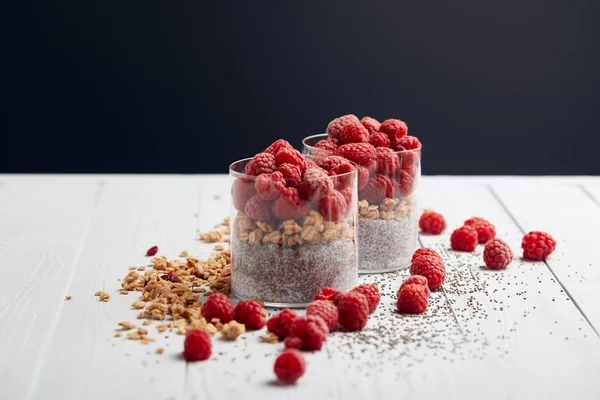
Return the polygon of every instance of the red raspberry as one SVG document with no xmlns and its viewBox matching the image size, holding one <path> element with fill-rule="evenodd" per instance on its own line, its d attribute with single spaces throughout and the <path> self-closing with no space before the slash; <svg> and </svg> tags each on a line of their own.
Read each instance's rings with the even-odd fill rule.
<svg viewBox="0 0 600 400">
<path fill-rule="evenodd" d="M 426 256 L 419 256 L 411 263 L 410 272 L 411 275 L 420 275 L 425 277 L 428 282 L 428 286 L 430 290 L 435 290 L 441 287 L 445 279 L 446 273 L 444 264 L 441 258 Z"/>
<path fill-rule="evenodd" d="M 321 168 L 325 169 L 332 178 L 336 189 L 342 191 L 352 183 L 352 179 L 353 175 L 349 173 L 355 170 L 354 165 L 348 160 L 342 157 L 338 156 L 330 156 L 325 158 L 321 164 Z M 337 175 L 344 175 L 346 176 L 334 177 Z"/>
<path fill-rule="evenodd" d="M 442 260 L 441 256 L 435 251 L 433 249 L 427 248 L 418 248 L 414 253 L 412 257 L 411 262 L 415 260 L 417 258 L 421 256 L 437 257 L 441 260 Z"/>
<path fill-rule="evenodd" d="M 251 330 L 255 330 L 263 328 L 266 324 L 266 312 L 262 305 L 254 300 L 244 300 L 239 302 L 235 308 L 235 319 L 237 322 L 245 325 L 246 329 Z"/>
<path fill-rule="evenodd" d="M 435 235 L 441 234 L 446 228 L 446 222 L 442 214 L 436 212 L 430 211 L 425 211 L 421 216 L 419 220 L 419 226 L 423 233 L 427 233 Z"/>
<path fill-rule="evenodd" d="M 246 174 L 250 175 L 257 176 L 263 173 L 273 173 L 276 169 L 276 164 L 274 155 L 269 153 L 259 153 L 252 158 L 246 165 L 245 168 Z"/>
<path fill-rule="evenodd" d="M 397 308 L 400 313 L 415 314 L 420 314 L 426 311 L 428 304 L 429 290 L 426 286 L 419 284 L 408 284 L 400 289 L 397 295 Z"/>
<path fill-rule="evenodd" d="M 369 311 L 370 313 L 374 312 L 377 307 L 379 303 L 381 298 L 379 290 L 376 284 L 362 284 L 357 287 L 351 290 L 356 291 L 362 293 L 367 299 L 369 306 Z"/>
<path fill-rule="evenodd" d="M 246 204 L 244 209 L 244 213 L 253 219 L 261 221 L 269 221 L 272 217 L 271 207 L 271 203 L 267 201 L 261 199 L 258 195 L 254 195 L 254 196 L 250 198 Z"/>
<path fill-rule="evenodd" d="M 390 146 L 390 141 L 387 135 L 383 133 L 379 132 L 378 132 L 371 135 L 369 142 L 371 144 L 376 148 L 379 147 L 389 148 Z"/>
<path fill-rule="evenodd" d="M 209 334 L 203 330 L 199 329 L 192 329 L 187 331 L 186 337 L 184 341 L 184 345 L 183 358 L 189 362 L 205 360 L 209 358 L 212 352 L 212 343 Z"/>
<path fill-rule="evenodd" d="M 370 173 L 368 169 L 366 167 L 358 165 L 357 179 L 358 191 L 360 191 L 364 189 L 367 185 L 369 180 Z"/>
<path fill-rule="evenodd" d="M 355 123 L 348 124 L 343 127 L 340 133 L 340 139 L 343 144 L 352 143 L 369 142 L 370 137 L 369 132 L 361 123 L 357 122 Z"/>
<path fill-rule="evenodd" d="M 513 258 L 513 253 L 509 245 L 500 239 L 496 238 L 487 242 L 484 249 L 483 258 L 486 266 L 492 269 L 502 269 L 506 268 Z"/>
<path fill-rule="evenodd" d="M 357 291 L 350 291 L 342 297 L 338 306 L 339 318 L 339 323 L 348 331 L 360 331 L 366 326 L 369 314 L 369 302 L 364 294 Z"/>
<path fill-rule="evenodd" d="M 281 196 L 272 204 L 272 213 L 279 219 L 284 220 L 300 218 L 306 215 L 309 210 L 309 204 L 301 199 L 300 198 L 298 190 L 290 187 L 291 188 L 286 188 L 281 191 Z"/>
<path fill-rule="evenodd" d="M 373 118 L 366 116 L 360 120 L 360 122 L 369 132 L 372 135 L 378 132 L 379 132 L 381 124 L 379 121 Z"/>
<path fill-rule="evenodd" d="M 293 147 L 290 143 L 283 139 L 279 139 L 272 144 L 263 152 L 268 153 L 269 153 L 274 155 L 282 149 L 284 148 L 293 149 Z"/>
<path fill-rule="evenodd" d="M 267 330 L 277 336 L 282 340 L 288 336 L 292 325 L 297 316 L 296 312 L 290 309 L 285 309 L 268 319 L 267 324 Z"/>
<path fill-rule="evenodd" d="M 478 236 L 477 232 L 475 228 L 467 225 L 457 229 L 452 232 L 450 239 L 451 243 L 451 247 L 453 250 L 470 252 L 474 251 L 477 245 L 478 241 Z"/>
<path fill-rule="evenodd" d="M 488 221 L 482 218 L 475 217 L 465 221 L 464 225 L 471 226 L 475 228 L 478 234 L 478 243 L 485 243 L 496 236 L 496 231 L 494 225 Z"/>
<path fill-rule="evenodd" d="M 330 151 L 334 154 L 338 146 L 334 140 L 328 139 L 323 139 L 316 143 L 314 147 L 320 149 Z"/>
<path fill-rule="evenodd" d="M 256 194 L 254 181 L 250 179 L 242 177 L 237 177 L 234 181 L 231 188 L 232 200 L 234 207 L 239 211 L 244 212 L 245 206 L 247 202 L 250 198 Z"/>
<path fill-rule="evenodd" d="M 341 192 L 333 190 L 334 191 L 323 197 L 319 200 L 318 207 L 319 211 L 327 221 L 331 221 L 336 222 L 342 218 L 346 214 L 347 208 L 346 200 Z"/>
<path fill-rule="evenodd" d="M 378 173 L 390 176 L 394 174 L 400 166 L 400 162 L 398 156 L 392 149 L 385 147 L 376 147 L 377 155 L 377 169 Z"/>
<path fill-rule="evenodd" d="M 347 210 L 349 210 L 352 203 L 352 202 L 356 200 L 355 197 L 353 200 L 354 192 L 352 187 L 347 187 L 347 188 L 339 192 L 344 196 L 345 201 L 346 199 Z"/>
<path fill-rule="evenodd" d="M 365 167 L 370 171 L 374 171 L 376 167 L 377 153 L 374 147 L 368 143 L 349 143 L 338 147 L 336 154 Z"/>
<path fill-rule="evenodd" d="M 327 157 L 321 162 L 320 167 L 327 171 L 328 172 L 342 165 L 352 165 L 352 163 L 347 159 L 343 157 L 334 155 L 332 155 Z"/>
<path fill-rule="evenodd" d="M 274 172 L 270 174 L 262 174 L 256 177 L 255 182 L 255 188 L 257 192 L 259 197 L 264 200 L 270 201 L 275 200 L 279 197 L 281 190 L 286 187 L 286 182 L 281 172 Z"/>
<path fill-rule="evenodd" d="M 284 345 L 286 349 L 294 349 L 301 350 L 303 346 L 303 340 L 297 337 L 287 336 L 284 341 Z"/>
<path fill-rule="evenodd" d="M 309 351 L 316 350 L 320 350 L 329 333 L 327 325 L 320 316 L 312 315 L 308 315 L 304 317 L 297 317 L 291 327 L 290 332 L 290 336 L 285 340 L 284 344 L 288 347 L 288 343 L 293 345 L 289 347 L 297 348 L 297 340 L 291 339 L 289 338 L 297 338 L 301 340 L 302 344 L 300 349 Z"/>
<path fill-rule="evenodd" d="M 298 166 L 303 173 L 306 169 L 306 162 L 304 156 L 298 151 L 292 148 L 281 148 L 275 155 L 275 161 L 278 166 L 282 164 L 287 163 Z"/>
<path fill-rule="evenodd" d="M 215 293 L 210 295 L 201 308 L 201 314 L 209 323 L 214 318 L 218 318 L 220 322 L 224 324 L 234 319 L 234 308 L 229 298 L 225 295 L 221 293 Z"/>
<path fill-rule="evenodd" d="M 421 143 L 417 137 L 413 136 L 406 135 L 399 138 L 394 148 L 397 151 L 401 151 L 414 150 L 422 147 Z"/>
<path fill-rule="evenodd" d="M 295 349 L 285 349 L 276 359 L 274 365 L 274 373 L 281 382 L 289 384 L 295 383 L 305 372 L 306 368 L 306 362 L 304 357 L 301 352 Z"/>
<path fill-rule="evenodd" d="M 287 187 L 292 187 L 297 188 L 301 181 L 301 172 L 300 168 L 296 165 L 291 164 L 287 163 L 283 163 L 276 168 L 282 174 L 285 181 Z"/>
<path fill-rule="evenodd" d="M 388 119 L 383 122 L 380 127 L 380 132 L 387 134 L 390 140 L 392 149 L 395 148 L 397 143 L 399 139 L 407 134 L 408 129 L 406 123 L 400 120 L 396 119 Z"/>
<path fill-rule="evenodd" d="M 310 160 L 306 160 L 307 170 L 315 168 L 319 168 L 319 167 L 314 161 Z"/>
<path fill-rule="evenodd" d="M 427 292 L 429 296 L 429 290 L 427 278 L 423 276 L 419 275 L 412 275 L 406 279 L 401 285 L 397 293 L 397 296 L 401 290 L 406 286 L 412 284 L 421 285 L 427 288 Z"/>
<path fill-rule="evenodd" d="M 335 289 L 329 287 L 325 287 L 316 295 L 314 299 L 315 301 L 320 300 L 325 300 L 333 302 L 336 306 L 338 305 L 340 301 L 344 294 L 344 293 Z"/>
<path fill-rule="evenodd" d="M 525 235 L 522 240 L 523 257 L 530 260 L 544 260 L 556 249 L 556 242 L 554 238 L 547 233 L 539 231 L 532 231 Z"/>
<path fill-rule="evenodd" d="M 308 305 L 306 309 L 306 315 L 313 315 L 321 317 L 328 327 L 330 332 L 334 330 L 337 325 L 338 321 L 338 310 L 336 306 L 331 301 L 323 300 L 316 300 Z"/>
<path fill-rule="evenodd" d="M 394 189 L 399 195 L 403 197 L 407 197 L 414 191 L 415 187 L 415 181 L 417 173 L 417 167 L 411 166 L 407 169 L 403 169 L 405 168 L 399 170 L 399 180 L 397 183 L 394 179 Z"/>
<path fill-rule="evenodd" d="M 369 204 L 380 204 L 385 198 L 392 197 L 393 193 L 393 189 L 392 182 L 389 177 L 384 175 L 378 174 L 371 178 L 370 178 L 365 188 L 359 192 L 359 200 L 365 200 L 369 202 Z"/>
<path fill-rule="evenodd" d="M 328 195 L 334 188 L 334 183 L 324 170 L 316 168 L 313 169 L 307 170 L 299 186 L 299 194 L 302 199 L 307 199 L 318 198 Z"/>
<path fill-rule="evenodd" d="M 347 125 L 356 122 L 360 122 L 356 116 L 352 114 L 348 114 L 335 119 L 330 122 L 327 127 L 326 132 L 330 139 L 339 139 L 341 132 L 342 128 Z"/>
</svg>

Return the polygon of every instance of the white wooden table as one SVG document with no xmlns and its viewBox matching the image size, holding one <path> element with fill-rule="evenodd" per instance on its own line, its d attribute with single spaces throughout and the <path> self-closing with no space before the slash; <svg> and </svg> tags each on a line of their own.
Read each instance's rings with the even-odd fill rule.
<svg viewBox="0 0 600 400">
<path fill-rule="evenodd" d="M 187 364 L 179 357 L 184 337 L 173 334 L 148 345 L 113 337 L 118 321 L 135 321 L 136 311 L 130 308 L 134 295 L 119 296 L 120 281 L 130 265 L 146 264 L 145 249 L 158 244 L 160 253 L 175 258 L 183 248 L 206 258 L 214 246 L 197 241 L 197 230 L 208 231 L 228 213 L 228 181 L 226 176 L 62 176 L 0 175 L 0 378 L 0 399 L 220 399 L 224 398 L 353 399 L 381 398 L 398 399 L 442 398 L 473 399 L 561 398 L 600 399 L 600 178 L 424 177 L 420 188 L 423 206 L 441 211 L 448 220 L 448 231 L 439 237 L 421 237 L 421 243 L 442 252 L 449 273 L 443 291 L 433 293 L 425 316 L 404 316 L 394 313 L 394 292 L 408 272 L 361 277 L 362 281 L 377 281 L 383 292 L 382 303 L 362 334 L 332 333 L 321 352 L 307 354 L 308 372 L 295 387 L 274 385 L 272 363 L 283 345 L 262 343 L 257 337 L 265 332 L 250 333 L 232 343 L 213 339 L 213 356 L 209 361 Z M 557 251 L 545 262 L 524 262 L 518 258 L 504 271 L 482 270 L 481 245 L 474 254 L 449 252 L 449 233 L 472 215 L 487 218 L 497 226 L 498 236 L 507 241 L 520 258 L 520 239 L 527 230 L 546 230 L 557 238 Z M 102 289 L 112 294 L 109 303 L 99 302 L 93 294 Z M 157 346 L 167 349 L 163 355 L 154 354 Z"/>
</svg>

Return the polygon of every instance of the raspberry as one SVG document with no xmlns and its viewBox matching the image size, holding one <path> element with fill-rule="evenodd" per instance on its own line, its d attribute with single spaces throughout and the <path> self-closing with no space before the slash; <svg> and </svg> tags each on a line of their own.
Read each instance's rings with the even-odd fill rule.
<svg viewBox="0 0 600 400">
<path fill-rule="evenodd" d="M 375 133 L 379 132 L 381 124 L 379 121 L 373 118 L 366 116 L 360 120 L 360 122 L 368 131 L 371 135 L 375 134 Z"/>
<path fill-rule="evenodd" d="M 335 142 L 335 141 L 328 139 L 323 139 L 316 143 L 314 147 L 320 149 L 331 151 L 334 154 L 338 146 Z"/>
<path fill-rule="evenodd" d="M 369 132 L 361 123 L 357 122 L 345 125 L 342 129 L 340 133 L 340 139 L 343 144 L 352 143 L 369 142 L 370 137 Z"/>
<path fill-rule="evenodd" d="M 303 340 L 297 337 L 287 336 L 284 341 L 284 345 L 286 349 L 294 349 L 301 350 L 303 346 Z"/>
<path fill-rule="evenodd" d="M 218 318 L 220 322 L 224 324 L 234 319 L 234 308 L 229 298 L 225 295 L 221 293 L 215 293 L 210 295 L 201 308 L 201 314 L 209 323 L 214 318 Z"/>
<path fill-rule="evenodd" d="M 290 187 L 291 188 L 286 188 L 281 191 L 281 196 L 272 204 L 272 213 L 279 219 L 284 220 L 300 218 L 308 214 L 309 204 L 300 199 L 299 193 L 297 189 Z"/>
<path fill-rule="evenodd" d="M 307 170 L 315 168 L 319 168 L 317 164 L 313 161 L 311 160 L 306 160 Z"/>
<path fill-rule="evenodd" d="M 146 255 L 147 256 L 154 256 L 158 251 L 158 246 L 153 246 L 147 250 Z"/>
<path fill-rule="evenodd" d="M 336 306 L 332 302 L 325 300 L 316 300 L 308 305 L 306 309 L 306 315 L 313 315 L 321 317 L 327 326 L 330 332 L 334 330 L 337 325 L 338 321 L 338 310 Z"/>
<path fill-rule="evenodd" d="M 352 114 L 348 114 L 335 119 L 330 122 L 327 127 L 326 132 L 330 139 L 339 139 L 341 132 L 342 128 L 347 125 L 356 122 L 360 122 L 356 116 Z"/>
<path fill-rule="evenodd" d="M 279 197 L 281 189 L 285 188 L 286 182 L 284 178 L 282 173 L 277 171 L 270 174 L 262 174 L 256 177 L 255 182 L 255 188 L 258 194 L 261 199 L 269 201 L 275 200 Z"/>
<path fill-rule="evenodd" d="M 301 181 L 301 172 L 300 168 L 296 165 L 291 164 L 287 163 L 283 163 L 276 168 L 282 174 L 284 179 L 285 179 L 285 183 L 287 187 L 292 187 L 297 188 Z"/>
<path fill-rule="evenodd" d="M 333 182 L 324 170 L 315 168 L 306 171 L 298 189 L 301 198 L 306 199 L 319 198 L 325 196 L 335 189 Z"/>
<path fill-rule="evenodd" d="M 306 162 L 304 156 L 298 151 L 292 148 L 281 148 L 275 155 L 275 161 L 278 166 L 282 164 L 287 163 L 298 166 L 303 173 L 306 169 Z"/>
<path fill-rule="evenodd" d="M 400 313 L 415 314 L 420 314 L 425 312 L 428 304 L 429 290 L 426 286 L 419 284 L 407 284 L 398 291 L 397 298 L 397 308 Z"/>
<path fill-rule="evenodd" d="M 354 192 L 352 187 L 347 187 L 347 188 L 339 192 L 344 196 L 345 201 L 346 199 L 346 204 L 349 210 L 349 206 L 352 204 L 353 200 Z"/>
<path fill-rule="evenodd" d="M 266 149 L 265 148 L 264 153 L 269 153 L 275 155 L 279 151 L 284 148 L 293 149 L 293 147 L 290 143 L 283 139 L 279 139 L 272 144 Z"/>
<path fill-rule="evenodd" d="M 392 148 L 395 148 L 397 143 L 399 139 L 407 134 L 408 129 L 406 123 L 400 120 L 396 119 L 388 119 L 383 122 L 380 127 L 380 131 L 388 136 Z"/>
<path fill-rule="evenodd" d="M 239 302 L 235 308 L 235 319 L 236 321 L 245 325 L 246 329 L 251 330 L 255 330 L 263 328 L 266 324 L 266 312 L 262 305 L 254 300 L 244 300 Z"/>
<path fill-rule="evenodd" d="M 442 286 L 445 279 L 446 273 L 444 264 L 441 258 L 429 256 L 420 256 L 411 262 L 410 273 L 412 275 L 420 275 L 425 277 L 428 282 L 428 286 L 430 290 L 435 290 Z"/>
<path fill-rule="evenodd" d="M 358 165 L 357 180 L 358 189 L 359 191 L 365 188 L 368 183 L 370 174 L 369 170 L 366 167 Z"/>
<path fill-rule="evenodd" d="M 377 169 L 378 173 L 390 176 L 394 174 L 400 166 L 400 162 L 398 156 L 392 149 L 385 147 L 376 147 L 377 157 Z"/>
<path fill-rule="evenodd" d="M 433 249 L 427 248 L 418 248 L 414 253 L 412 257 L 411 262 L 415 260 L 417 258 L 421 256 L 437 257 L 441 260 L 442 260 L 441 256 L 435 251 Z"/>
<path fill-rule="evenodd" d="M 369 311 L 370 313 L 374 312 L 381 299 L 380 293 L 377 285 L 373 284 L 362 284 L 357 287 L 351 290 L 362 293 L 367 299 L 369 306 Z"/>
<path fill-rule="evenodd" d="M 389 148 L 390 146 L 390 141 L 387 135 L 383 133 L 379 132 L 378 132 L 371 135 L 369 142 L 371 144 L 375 147 L 382 147 Z"/>
<path fill-rule="evenodd" d="M 369 302 L 364 294 L 357 291 L 352 291 L 344 295 L 343 295 L 338 306 L 339 318 L 339 323 L 348 331 L 360 331 L 366 326 L 369 314 Z"/>
<path fill-rule="evenodd" d="M 338 147 L 336 154 L 365 167 L 370 171 L 374 171 L 376 167 L 377 152 L 371 144 L 367 143 L 349 143 Z"/>
<path fill-rule="evenodd" d="M 290 334 L 284 343 L 286 347 L 290 347 L 297 348 L 298 340 L 292 339 L 290 338 L 297 338 L 301 341 L 301 345 L 300 349 L 309 351 L 316 350 L 320 350 L 329 333 L 327 325 L 321 317 L 314 315 L 308 315 L 304 317 L 297 317 L 291 327 Z M 291 347 L 287 345 L 291 343 Z"/>
<path fill-rule="evenodd" d="M 395 151 L 401 151 L 414 150 L 419 148 L 422 147 L 421 143 L 417 137 L 413 136 L 406 135 L 399 138 L 394 147 Z"/>
<path fill-rule="evenodd" d="M 335 177 L 335 175 L 344 175 L 354 171 L 355 167 L 350 161 L 342 157 L 338 156 L 330 156 L 325 158 L 321 164 L 321 168 L 325 169 L 328 173 L 328 175 L 333 177 L 334 186 L 338 190 L 343 190 L 347 187 L 352 183 L 352 174 L 348 175 L 339 177 Z"/>
<path fill-rule="evenodd" d="M 186 337 L 184 341 L 184 345 L 183 358 L 189 362 L 205 360 L 209 358 L 212 352 L 212 345 L 210 337 L 206 331 L 199 329 L 192 329 L 187 331 Z"/>
<path fill-rule="evenodd" d="M 437 235 L 441 234 L 445 230 L 446 226 L 446 222 L 442 214 L 435 212 L 431 211 L 427 211 L 422 214 L 419 220 L 419 226 L 423 233 L 427 233 Z"/>
<path fill-rule="evenodd" d="M 250 198 L 246 204 L 244 209 L 244 213 L 253 219 L 261 221 L 269 221 L 272 216 L 271 207 L 271 203 L 267 201 L 261 199 L 258 195 L 254 195 L 254 196 Z"/>
<path fill-rule="evenodd" d="M 398 182 L 394 181 L 394 188 L 400 196 L 406 197 L 410 195 L 414 191 L 415 187 L 415 180 L 417 173 L 417 168 L 413 166 L 410 166 L 409 169 L 404 169 L 399 170 Z"/>
<path fill-rule="evenodd" d="M 332 155 L 327 157 L 321 162 L 320 167 L 329 172 L 333 169 L 339 168 L 339 166 L 344 165 L 352 165 L 352 163 L 347 159 L 343 157 L 334 155 Z"/>
<path fill-rule="evenodd" d="M 318 205 L 318 209 L 319 211 L 327 221 L 331 221 L 336 222 L 340 219 L 345 215 L 347 210 L 347 206 L 346 201 L 343 195 L 338 191 L 334 191 L 328 194 L 320 199 Z"/>
<path fill-rule="evenodd" d="M 247 202 L 250 198 L 256 194 L 254 181 L 250 179 L 242 177 L 237 177 L 234 181 L 231 189 L 232 201 L 235 208 L 239 211 L 244 212 L 245 206 Z"/>
<path fill-rule="evenodd" d="M 429 290 L 427 278 L 423 276 L 419 275 L 412 275 L 406 279 L 401 285 L 399 289 L 397 294 L 401 291 L 403 287 L 407 286 L 412 284 L 421 285 L 427 288 L 427 292 L 429 296 Z"/>
<path fill-rule="evenodd" d="M 332 302 L 337 306 L 339 303 L 344 294 L 344 293 L 335 289 L 328 287 L 324 287 L 314 298 L 315 301 L 320 300 L 327 300 Z"/>
<path fill-rule="evenodd" d="M 273 173 L 276 169 L 276 164 L 274 155 L 269 153 L 258 153 L 246 164 L 245 168 L 246 174 L 250 175 L 257 176 L 263 173 Z"/>
<path fill-rule="evenodd" d="M 359 200 L 365 200 L 369 202 L 369 204 L 378 204 L 382 202 L 385 198 L 392 197 L 393 193 L 393 188 L 391 180 L 385 175 L 378 174 L 373 177 L 369 179 L 367 184 L 364 189 L 359 192 Z"/>
<path fill-rule="evenodd" d="M 296 312 L 290 309 L 285 309 L 268 319 L 267 324 L 267 330 L 272 333 L 278 336 L 280 340 L 281 340 L 289 336 L 291 326 L 297 317 Z"/>
<path fill-rule="evenodd" d="M 530 260 L 544 260 L 556 249 L 556 242 L 554 238 L 547 233 L 539 231 L 532 231 L 525 235 L 522 240 L 523 257 Z"/>
<path fill-rule="evenodd" d="M 478 236 L 477 232 L 475 228 L 471 226 L 466 225 L 453 231 L 450 238 L 451 246 L 453 250 L 470 252 L 474 251 L 477 245 L 478 241 Z"/>
<path fill-rule="evenodd" d="M 509 245 L 500 239 L 496 238 L 487 242 L 484 249 L 483 258 L 486 266 L 492 269 L 502 269 L 506 268 L 513 258 L 513 253 Z"/>
<path fill-rule="evenodd" d="M 294 383 L 305 373 L 306 367 L 306 362 L 301 352 L 295 349 L 286 349 L 276 358 L 274 365 L 274 373 L 281 382 L 289 384 Z"/>
<path fill-rule="evenodd" d="M 478 234 L 478 243 L 485 243 L 496 236 L 496 231 L 494 225 L 488 221 L 482 218 L 475 217 L 465 221 L 464 225 L 471 226 L 475 228 Z"/>
</svg>

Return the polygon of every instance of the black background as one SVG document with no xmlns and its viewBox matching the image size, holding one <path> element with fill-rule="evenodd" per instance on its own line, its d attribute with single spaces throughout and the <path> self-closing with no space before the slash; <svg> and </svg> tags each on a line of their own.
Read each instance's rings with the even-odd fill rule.
<svg viewBox="0 0 600 400">
<path fill-rule="evenodd" d="M 424 144 L 424 174 L 600 174 L 600 164 L 597 160 L 600 94 L 598 2 L 580 0 L 484 1 L 480 0 L 371 2 L 229 1 L 96 2 L 80 1 L 19 3 L 5 13 L 0 43 L 2 54 L 2 143 L 1 172 L 92 172 L 191 173 L 226 172 L 229 162 L 253 155 L 281 136 L 299 147 L 302 137 L 324 131 L 329 120 L 344 113 L 403 119 Z"/>
</svg>

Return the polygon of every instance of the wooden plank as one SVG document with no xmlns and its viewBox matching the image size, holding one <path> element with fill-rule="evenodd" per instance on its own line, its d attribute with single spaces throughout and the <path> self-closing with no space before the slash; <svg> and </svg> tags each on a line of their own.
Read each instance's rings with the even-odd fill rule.
<svg viewBox="0 0 600 400">
<path fill-rule="evenodd" d="M 99 187 L 92 181 L 82 182 L 76 186 L 60 180 L 35 179 L 29 182 L 17 180 L 3 181 L 0 186 L 0 269 L 2 276 L 0 287 L 2 294 L 0 310 L 0 373 L 4 383 L 0 387 L 0 399 L 23 399 L 31 386 L 31 372 L 50 341 L 55 317 L 65 305 L 64 297 L 65 291 L 80 253 L 82 241 L 86 234 L 94 204 L 100 194 Z"/>
<path fill-rule="evenodd" d="M 557 249 L 545 262 L 595 330 L 600 333 L 600 269 L 600 254 L 595 250 L 600 236 L 600 207 L 589 194 L 595 191 L 594 186 L 589 186 L 590 193 L 585 191 L 579 186 L 566 184 L 552 185 L 542 182 L 531 182 L 527 184 L 517 182 L 511 185 L 507 183 L 492 185 L 499 199 L 514 218 L 523 232 L 538 230 L 549 232 L 557 241 Z"/>
<path fill-rule="evenodd" d="M 35 377 L 36 379 L 30 398 L 84 399 L 133 398 L 183 398 L 186 364 L 180 359 L 183 337 L 170 332 L 168 339 L 158 334 L 152 325 L 147 327 L 151 337 L 159 339 L 154 343 L 146 345 L 113 336 L 119 322 L 124 320 L 136 323 L 137 311 L 131 309 L 130 304 L 138 297 L 132 294 L 125 296 L 117 294 L 121 284 L 116 278 L 123 278 L 129 265 L 144 265 L 150 260 L 143 255 L 150 246 L 159 245 L 159 253 L 175 258 L 184 248 L 195 254 L 208 251 L 197 239 L 198 211 L 201 191 L 205 189 L 201 179 L 190 177 L 172 178 L 158 182 L 151 177 L 141 178 L 108 180 L 93 215 L 91 225 L 68 290 L 73 299 L 66 303 L 57 319 L 57 327 L 48 350 Z M 98 290 L 106 290 L 112 297 L 108 303 L 99 303 L 93 294 Z M 167 350 L 161 355 L 154 354 L 157 347 L 163 347 Z"/>
</svg>

